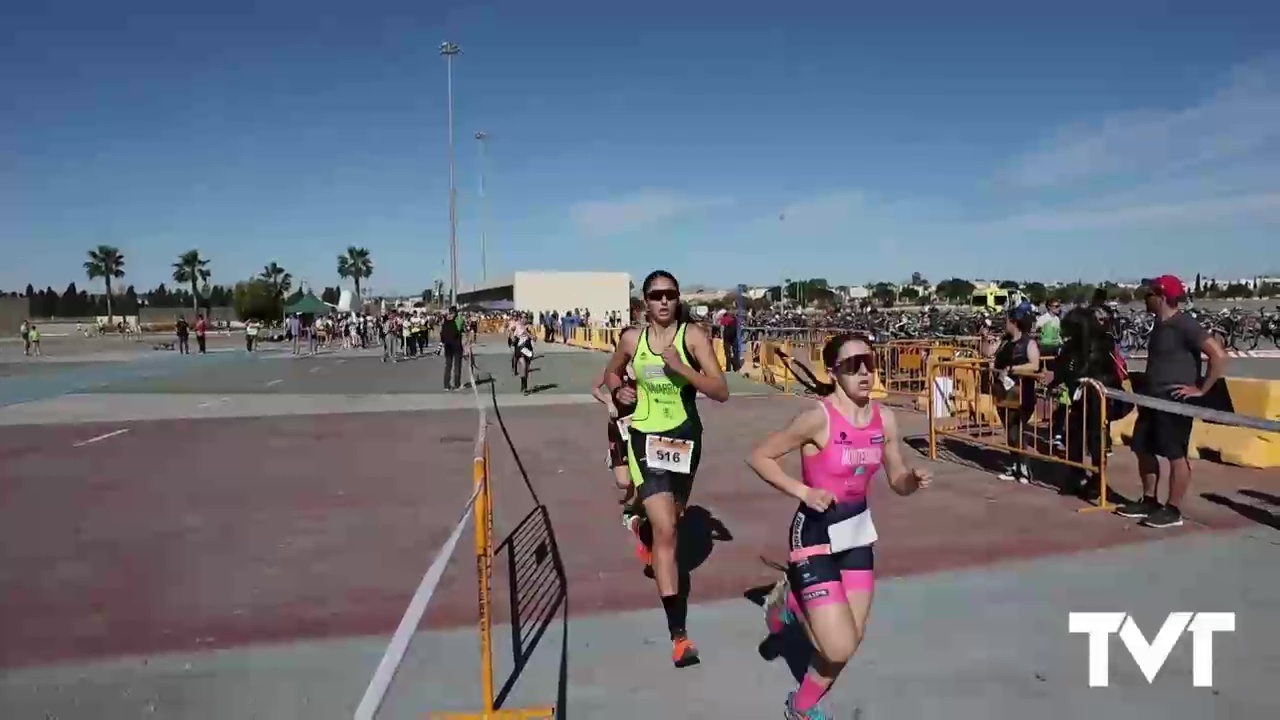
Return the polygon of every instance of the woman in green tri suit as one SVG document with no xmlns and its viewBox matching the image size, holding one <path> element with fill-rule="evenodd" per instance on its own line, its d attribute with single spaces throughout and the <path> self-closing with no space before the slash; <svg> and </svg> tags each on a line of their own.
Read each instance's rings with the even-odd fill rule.
<svg viewBox="0 0 1280 720">
<path fill-rule="evenodd" d="M 673 663 L 679 668 L 698 663 L 698 652 L 689 640 L 686 629 L 687 599 L 680 592 L 676 554 L 677 524 L 687 503 L 701 453 L 702 427 L 695 400 L 698 392 L 718 402 L 728 401 L 729 389 L 706 333 L 697 326 L 680 321 L 679 285 L 673 274 L 659 269 L 647 275 L 642 286 L 649 323 L 639 332 L 624 332 L 606 369 L 605 380 L 618 405 L 636 404 L 630 427 L 628 462 L 630 477 L 652 532 L 652 568 L 671 634 Z M 635 382 L 634 387 L 621 381 L 628 363 Z"/>
</svg>

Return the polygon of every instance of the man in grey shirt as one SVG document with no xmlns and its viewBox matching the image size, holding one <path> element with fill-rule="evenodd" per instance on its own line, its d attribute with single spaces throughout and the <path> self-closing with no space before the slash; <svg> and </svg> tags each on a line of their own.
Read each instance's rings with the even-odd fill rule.
<svg viewBox="0 0 1280 720">
<path fill-rule="evenodd" d="M 1179 309 L 1179 303 L 1187 296 L 1184 284 L 1175 276 L 1164 275 L 1147 282 L 1146 306 L 1155 316 L 1155 323 L 1149 338 L 1146 368 L 1146 394 L 1166 400 L 1184 402 L 1203 396 L 1224 376 L 1227 356 L 1221 345 L 1200 327 L 1198 323 Z M 1194 419 L 1190 416 L 1156 410 L 1139 406 L 1131 446 L 1137 457 L 1143 488 L 1142 500 L 1121 506 L 1116 512 L 1124 517 L 1141 518 L 1143 526 L 1159 528 L 1181 526 L 1182 517 L 1179 507 L 1189 487 L 1192 469 L 1187 458 Z M 1160 472 L 1159 457 L 1167 459 L 1171 468 L 1167 503 L 1161 505 L 1157 499 Z M 1202 375 L 1202 354 L 1208 357 L 1208 371 Z"/>
</svg>

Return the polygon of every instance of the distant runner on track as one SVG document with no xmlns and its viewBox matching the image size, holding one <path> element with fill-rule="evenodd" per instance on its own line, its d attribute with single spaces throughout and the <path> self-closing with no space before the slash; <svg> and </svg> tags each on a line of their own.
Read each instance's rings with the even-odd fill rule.
<svg viewBox="0 0 1280 720">
<path fill-rule="evenodd" d="M 510 344 L 513 350 L 512 366 L 514 374 L 520 377 L 521 390 L 525 395 L 529 395 L 528 382 L 531 361 L 535 353 L 533 348 L 534 338 L 528 324 L 523 316 L 518 316 L 511 326 Z"/>
<path fill-rule="evenodd" d="M 867 502 L 867 485 L 883 467 L 892 490 L 906 496 L 930 485 L 930 472 L 906 467 L 902 455 L 900 434 L 893 411 L 870 399 L 877 357 L 867 338 L 856 334 L 841 334 L 828 341 L 821 354 L 833 380 L 816 388 L 822 400 L 796 417 L 785 429 L 768 435 L 752 452 L 748 463 L 764 481 L 801 502 L 791 521 L 789 537 L 790 557 L 786 577 L 776 585 L 766 604 L 766 623 L 771 636 L 780 633 L 786 624 L 799 619 L 817 652 L 798 689 L 787 697 L 783 717 L 787 720 L 824 720 L 828 717 L 818 705 L 864 638 L 874 587 L 874 546 L 877 536 Z M 802 453 L 802 480 L 793 479 L 781 466 L 778 459 L 798 449 Z"/>
<path fill-rule="evenodd" d="M 624 333 L 605 370 L 604 379 L 617 405 L 636 404 L 627 437 L 629 474 L 652 531 L 652 566 L 672 642 L 672 661 L 678 668 L 698 663 L 699 655 L 686 630 L 687 598 L 680 593 L 676 551 L 678 523 L 689 498 L 702 449 L 702 427 L 695 400 L 698 393 L 723 403 L 729 399 L 729 389 L 706 333 L 697 326 L 680 321 L 679 286 L 673 274 L 659 269 L 647 275 L 642 285 L 649 321 L 642 331 Z M 637 383 L 633 389 L 621 380 L 627 367 Z"/>
</svg>

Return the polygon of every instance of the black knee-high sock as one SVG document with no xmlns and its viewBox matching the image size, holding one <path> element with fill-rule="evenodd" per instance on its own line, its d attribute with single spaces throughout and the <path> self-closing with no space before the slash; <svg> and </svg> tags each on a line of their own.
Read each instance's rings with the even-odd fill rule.
<svg viewBox="0 0 1280 720">
<path fill-rule="evenodd" d="M 674 595 L 660 597 L 666 615 L 669 632 L 672 638 L 686 636 L 687 600 L 683 595 L 678 593 Z"/>
<path fill-rule="evenodd" d="M 521 386 L 522 392 L 528 392 L 528 379 L 527 375 L 521 375 Z"/>
</svg>

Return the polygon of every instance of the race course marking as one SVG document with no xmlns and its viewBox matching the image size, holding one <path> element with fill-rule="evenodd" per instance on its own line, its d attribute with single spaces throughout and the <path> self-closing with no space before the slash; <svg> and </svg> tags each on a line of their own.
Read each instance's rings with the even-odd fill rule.
<svg viewBox="0 0 1280 720">
<path fill-rule="evenodd" d="M 273 379 L 275 380 L 268 381 L 265 385 L 266 387 L 270 387 L 274 386 L 283 382 L 283 379 Z"/>
<path fill-rule="evenodd" d="M 316 366 L 311 368 L 309 372 L 314 373 L 315 373 L 322 369 L 321 366 Z"/>
<path fill-rule="evenodd" d="M 129 428 L 123 428 L 76 443 L 72 445 L 73 448 L 77 448 L 92 444 L 129 432 Z"/>
</svg>

